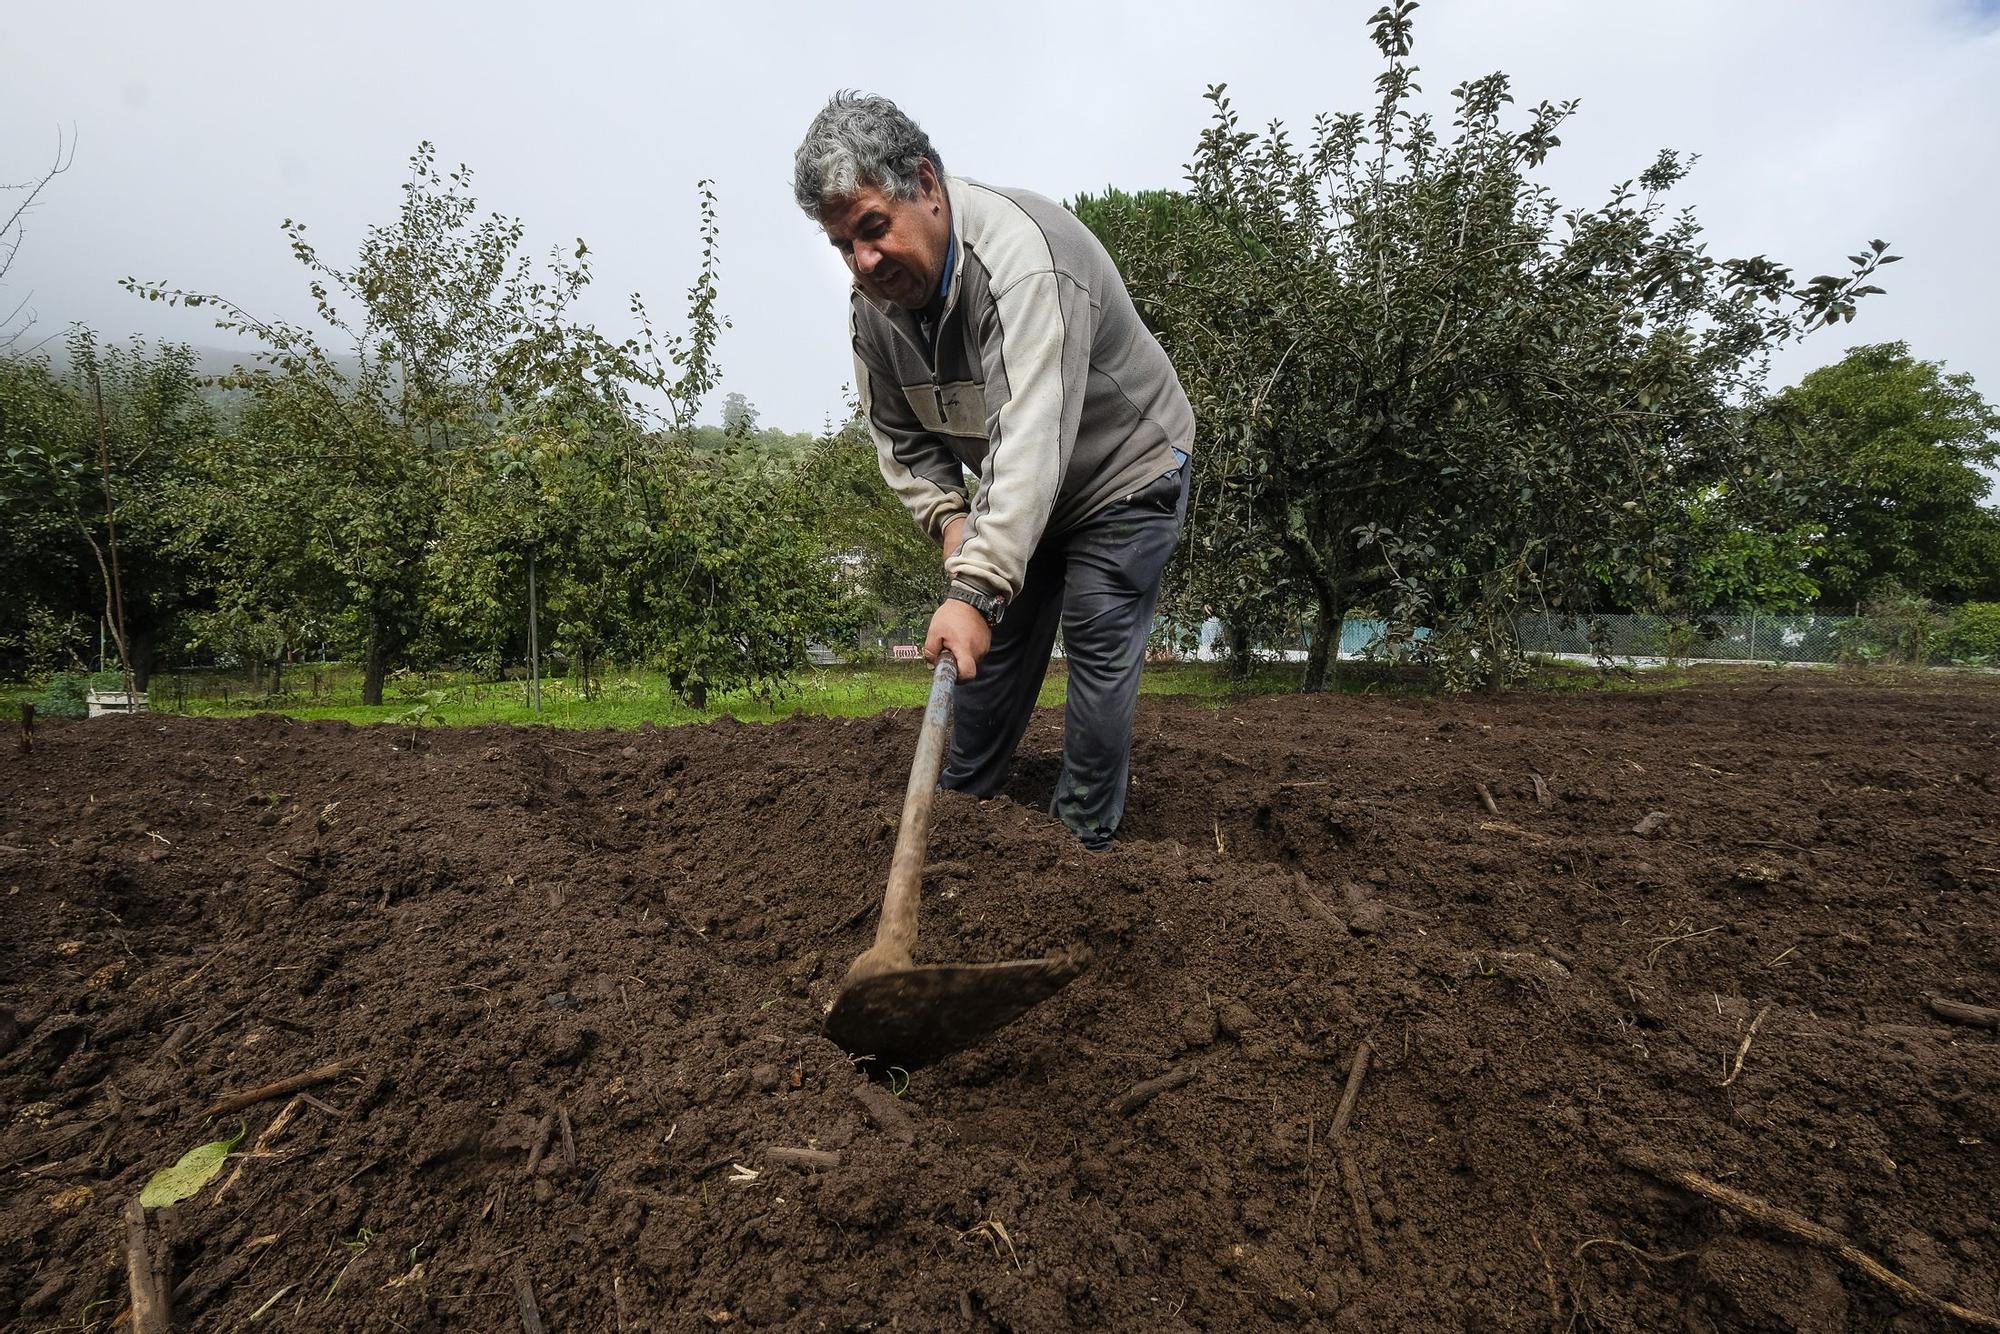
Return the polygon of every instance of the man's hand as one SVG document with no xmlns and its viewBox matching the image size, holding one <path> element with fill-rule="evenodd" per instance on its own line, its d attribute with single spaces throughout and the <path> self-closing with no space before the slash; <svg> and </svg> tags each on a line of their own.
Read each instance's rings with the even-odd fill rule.
<svg viewBox="0 0 2000 1334">
<path fill-rule="evenodd" d="M 968 680 L 976 676 L 979 662 L 990 648 L 992 632 L 984 617 L 967 603 L 949 598 L 939 606 L 931 619 L 924 643 L 924 659 L 935 665 L 940 650 L 949 649 L 955 657 L 959 679 Z"/>
</svg>

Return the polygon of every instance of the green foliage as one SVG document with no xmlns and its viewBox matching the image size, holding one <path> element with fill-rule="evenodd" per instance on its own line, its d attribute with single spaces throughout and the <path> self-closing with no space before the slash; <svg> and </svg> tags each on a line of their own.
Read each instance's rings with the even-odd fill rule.
<svg viewBox="0 0 2000 1334">
<path fill-rule="evenodd" d="M 1944 644 L 1948 621 L 1935 603 L 1889 579 L 1880 582 L 1860 607 L 1860 616 L 1842 626 L 1838 649 L 1841 662 L 1851 665 L 1924 666 Z"/>
<path fill-rule="evenodd" d="M 141 1190 L 140 1201 L 145 1208 L 159 1208 L 177 1204 L 197 1194 L 220 1170 L 229 1153 L 244 1137 L 247 1127 L 240 1122 L 238 1131 L 229 1139 L 204 1143 L 188 1151 L 173 1166 L 156 1171 Z"/>
<path fill-rule="evenodd" d="M 1853 348 L 1841 362 L 1808 373 L 1800 384 L 1775 396 L 1758 424 L 1768 449 L 1787 460 L 1792 473 L 1812 481 L 1799 502 L 1800 522 L 1813 528 L 1818 540 L 1806 568 L 1830 603 L 1850 606 L 1886 580 L 1940 601 L 2000 597 L 2000 514 L 1983 505 L 1991 486 L 1981 469 L 2000 465 L 2000 414 L 1981 397 L 1971 377 L 1916 358 L 1899 342 Z"/>
<path fill-rule="evenodd" d="M 1953 609 L 1943 646 L 1950 662 L 1965 665 L 1991 666 L 2000 665 L 2000 602 L 1967 602 Z"/>
<path fill-rule="evenodd" d="M 0 660 L 11 662 L 20 678 L 36 679 L 46 676 L 69 664 L 81 665 L 87 625 L 79 613 L 62 614 L 38 601 L 26 600 L 8 615 L 9 627 L 0 631 Z M 34 567 L 22 566 L 24 574 Z"/>
<path fill-rule="evenodd" d="M 1711 259 L 1691 213 L 1668 211 L 1665 197 L 1691 164 L 1669 151 L 1594 209 L 1566 208 L 1533 179 L 1576 104 L 1540 102 L 1513 125 L 1509 81 L 1499 73 L 1456 86 L 1448 127 L 1417 107 L 1411 0 L 1398 0 L 1371 20 L 1384 64 L 1375 111 L 1319 118 L 1302 146 L 1281 126 L 1247 132 L 1222 86 L 1209 90 L 1215 118 L 1197 146 L 1185 202 L 1140 199 L 1106 238 L 1142 308 L 1167 340 L 1201 423 L 1187 559 L 1216 563 L 1188 586 L 1268 588 L 1277 606 L 1311 606 L 1317 615 L 1305 686 L 1323 685 L 1342 619 L 1356 605 L 1381 607 L 1417 657 L 1447 667 L 1446 683 L 1498 685 L 1513 671 L 1512 613 L 1526 606 L 1589 609 L 1608 575 L 1649 603 L 1683 597 L 1694 572 L 1679 506 L 1724 478 L 1763 471 L 1733 407 L 1760 384 L 1767 350 L 1812 328 L 1851 318 L 1875 268 L 1895 259 L 1879 241 L 1855 256 L 1851 273 L 1801 281 L 1769 258 Z"/>
<path fill-rule="evenodd" d="M 902 627 L 927 617 L 943 595 L 945 584 L 939 548 L 911 523 L 906 510 L 882 482 L 874 444 L 862 419 L 852 416 L 841 428 L 823 435 L 797 466 L 794 487 L 801 521 L 847 599 L 839 611 L 848 628 L 864 639 L 872 632 Z"/>
<path fill-rule="evenodd" d="M 53 677 L 47 682 L 40 696 L 34 700 L 38 713 L 46 717 L 76 720 L 87 717 L 87 694 L 90 688 L 88 675 L 80 673 L 64 673 Z"/>
<path fill-rule="evenodd" d="M 1205 372 L 1226 357 L 1202 293 L 1206 257 L 1222 254 L 1234 239 L 1218 219 L 1190 194 L 1159 190 L 1131 193 L 1109 186 L 1102 194 L 1080 196 L 1068 205 L 1099 238 L 1127 278 L 1138 312 L 1177 366 L 1198 420 L 1198 441 L 1193 459 L 1190 504 L 1178 558 L 1168 567 L 1159 609 L 1175 622 L 1197 628 L 1208 616 L 1219 618 L 1232 651 L 1232 670 L 1240 677 L 1254 670 L 1251 646 L 1272 640 L 1297 619 L 1303 604 L 1283 571 L 1284 555 L 1258 528 L 1241 523 L 1239 514 L 1212 503 L 1227 476 L 1220 466 L 1239 406 L 1229 377 Z"/>
<path fill-rule="evenodd" d="M 178 498 L 187 548 L 211 553 L 217 607 L 193 628 L 212 650 L 274 659 L 304 642 L 358 650 L 365 662 L 364 701 L 379 705 L 384 678 L 397 664 L 517 653 L 526 637 L 531 562 L 545 645 L 579 663 L 587 689 L 611 656 L 658 661 L 690 701 L 750 683 L 771 688 L 798 662 L 835 601 L 831 573 L 789 509 L 789 467 L 757 448 L 782 433 L 756 432 L 754 410 L 738 399 L 718 450 L 697 449 L 695 413 L 716 384 L 718 233 L 713 192 L 701 184 L 701 253 L 684 335 L 657 333 L 640 297 L 630 299 L 638 333 L 616 343 L 572 314 L 591 279 L 587 245 L 554 249 L 540 267 L 526 259 L 520 222 L 478 212 L 468 168 L 442 173 L 428 143 L 415 154 L 396 220 L 370 229 L 351 265 L 324 260 L 298 221 L 283 226 L 319 316 L 314 327 L 265 320 L 215 295 L 127 281 L 144 298 L 222 311 L 219 327 L 260 339 L 259 365 L 229 380 L 251 397 L 240 424 L 203 452 Z"/>
<path fill-rule="evenodd" d="M 17 575 L 0 615 L 0 662 L 18 672 L 45 670 L 81 655 L 87 625 L 105 615 L 115 639 L 122 623 L 140 680 L 179 616 L 202 596 L 201 579 L 179 548 L 179 524 L 169 502 L 192 458 L 213 435 L 214 420 L 200 396 L 192 352 L 182 345 L 102 347 L 88 330 L 76 328 L 67 342 L 67 365 L 59 371 L 46 357 L 0 358 L 0 563 Z"/>
</svg>

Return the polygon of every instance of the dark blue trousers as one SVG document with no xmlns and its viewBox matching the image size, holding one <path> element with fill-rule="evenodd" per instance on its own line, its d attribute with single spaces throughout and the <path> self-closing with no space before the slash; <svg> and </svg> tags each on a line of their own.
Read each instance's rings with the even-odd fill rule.
<svg viewBox="0 0 2000 1334">
<path fill-rule="evenodd" d="M 1108 847 L 1122 816 L 1129 776 L 1132 728 L 1143 662 L 1162 576 L 1178 539 L 1187 503 L 1186 465 L 1059 534 L 1047 534 L 1031 559 L 1021 591 L 1009 605 L 974 679 L 957 687 L 954 729 L 941 787 L 987 798 L 1001 790 L 1032 714 L 1060 627 L 1069 671 L 1063 761 L 1049 810 L 1091 849 Z"/>
</svg>

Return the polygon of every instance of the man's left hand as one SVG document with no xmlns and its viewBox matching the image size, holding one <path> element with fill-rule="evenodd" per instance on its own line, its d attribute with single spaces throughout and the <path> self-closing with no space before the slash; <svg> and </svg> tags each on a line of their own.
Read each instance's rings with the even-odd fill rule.
<svg viewBox="0 0 2000 1334">
<path fill-rule="evenodd" d="M 992 631 L 985 618 L 968 603 L 949 598 L 939 606 L 931 619 L 924 643 L 924 659 L 935 665 L 940 650 L 949 649 L 956 659 L 958 677 L 965 681 L 977 676 L 978 664 L 991 646 Z"/>
</svg>

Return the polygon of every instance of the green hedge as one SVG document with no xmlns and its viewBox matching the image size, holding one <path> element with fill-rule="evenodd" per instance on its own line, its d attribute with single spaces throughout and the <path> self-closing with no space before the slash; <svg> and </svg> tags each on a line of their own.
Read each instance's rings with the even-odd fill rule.
<svg viewBox="0 0 2000 1334">
<path fill-rule="evenodd" d="M 2000 602 L 1964 603 L 1951 612 L 1944 645 L 1945 653 L 1952 662 L 1973 665 L 2000 665 Z"/>
</svg>

